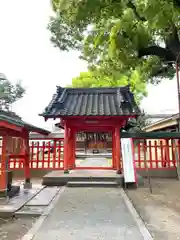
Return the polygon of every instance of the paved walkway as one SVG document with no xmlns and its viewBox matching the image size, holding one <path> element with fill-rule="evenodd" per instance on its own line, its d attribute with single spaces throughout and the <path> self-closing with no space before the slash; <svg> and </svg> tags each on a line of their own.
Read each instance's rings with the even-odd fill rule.
<svg viewBox="0 0 180 240">
<path fill-rule="evenodd" d="M 33 240 L 72 240 L 116 240 L 120 239 L 123 240 L 144 240 L 139 230 L 120 193 L 120 190 L 116 188 L 65 188 L 65 190 L 60 197 L 54 208 L 50 214 L 45 220 L 38 231 Z"/>
<path fill-rule="evenodd" d="M 76 166 L 81 167 L 111 167 L 112 165 L 112 161 L 113 160 L 109 159 L 102 157 L 95 158 L 91 157 L 89 158 L 85 158 L 85 160 L 82 160 L 78 163 L 76 160 Z"/>
</svg>

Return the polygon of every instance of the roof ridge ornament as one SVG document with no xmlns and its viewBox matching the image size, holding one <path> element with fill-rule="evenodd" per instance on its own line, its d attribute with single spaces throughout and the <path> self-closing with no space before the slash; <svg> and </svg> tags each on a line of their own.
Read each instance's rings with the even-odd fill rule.
<svg viewBox="0 0 180 240">
<path fill-rule="evenodd" d="M 56 92 L 58 93 L 62 92 L 63 89 L 65 89 L 60 86 L 57 86 L 56 84 Z"/>
</svg>

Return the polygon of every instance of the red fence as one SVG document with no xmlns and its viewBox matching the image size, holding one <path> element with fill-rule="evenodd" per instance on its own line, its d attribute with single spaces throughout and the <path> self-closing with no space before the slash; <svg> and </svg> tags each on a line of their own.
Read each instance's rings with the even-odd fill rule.
<svg viewBox="0 0 180 240">
<path fill-rule="evenodd" d="M 150 140 L 142 140 L 144 139 L 138 140 L 136 139 L 134 142 L 134 157 L 137 169 L 142 170 L 147 167 L 150 169 L 157 169 L 161 170 L 165 169 L 170 168 L 172 169 L 176 167 L 176 163 L 179 159 L 180 153 L 180 142 L 174 139 L 168 140 L 163 139 L 159 140 L 152 139 Z M 63 169 L 63 161 L 64 139 L 49 139 L 43 140 L 39 139 L 30 140 L 30 169 L 37 169 L 42 170 L 40 169 L 51 170 L 58 170 Z M 24 169 L 24 158 L 23 154 L 19 153 L 19 154 L 10 154 L 9 169 Z M 0 158 L 1 156 L 1 140 L 0 142 Z"/>
<path fill-rule="evenodd" d="M 153 139 L 149 140 L 144 140 L 142 139 L 137 142 L 136 143 L 137 140 L 134 141 L 134 157 L 136 165 L 136 168 L 142 170 L 146 168 L 151 169 L 158 169 L 160 170 L 170 168 L 175 168 L 176 166 L 177 161 L 179 161 L 180 151 L 180 144 L 179 140 L 173 139 L 168 140 L 164 139 L 156 140 Z"/>
<path fill-rule="evenodd" d="M 63 159 L 64 141 L 63 139 L 59 139 L 55 138 L 57 139 L 40 140 L 40 139 L 31 140 L 29 141 L 30 149 L 29 147 L 30 155 L 30 168 L 33 169 L 56 170 L 54 169 L 58 170 L 63 169 Z M 20 153 L 21 154 L 12 154 L 10 155 L 9 166 L 10 169 L 23 169 L 24 167 L 24 155 Z M 0 147 L 2 148 L 1 144 Z"/>
</svg>

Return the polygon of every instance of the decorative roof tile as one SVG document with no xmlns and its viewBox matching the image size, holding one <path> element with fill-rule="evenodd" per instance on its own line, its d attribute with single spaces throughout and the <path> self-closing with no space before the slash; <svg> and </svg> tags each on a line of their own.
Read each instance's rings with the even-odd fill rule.
<svg viewBox="0 0 180 240">
<path fill-rule="evenodd" d="M 54 118 L 62 116 L 117 116 L 130 115 L 128 116 L 136 115 L 140 115 L 140 110 L 137 105 L 134 99 L 134 95 L 130 91 L 129 87 L 117 87 L 109 88 L 105 87 L 101 88 L 65 88 L 57 87 L 57 92 L 53 96 L 51 101 L 47 107 L 46 107 L 44 112 L 39 115 L 49 118 Z"/>
</svg>

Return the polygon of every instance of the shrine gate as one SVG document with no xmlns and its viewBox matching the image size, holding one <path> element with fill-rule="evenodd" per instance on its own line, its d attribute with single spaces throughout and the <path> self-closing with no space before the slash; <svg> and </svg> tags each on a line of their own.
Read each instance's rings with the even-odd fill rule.
<svg viewBox="0 0 180 240">
<path fill-rule="evenodd" d="M 140 115 L 140 111 L 130 90 L 129 85 L 124 87 L 104 88 L 66 88 L 58 87 L 49 104 L 40 116 L 44 117 L 45 121 L 49 119 L 59 119 L 59 127 L 64 129 L 64 173 L 68 173 L 70 169 L 76 168 L 75 162 L 76 132 L 90 132 L 95 133 L 102 132 L 111 133 L 112 137 L 112 169 L 117 170 L 117 173 L 121 173 L 121 163 L 120 132 L 121 128 L 125 126 L 130 118 L 135 118 Z"/>
</svg>

